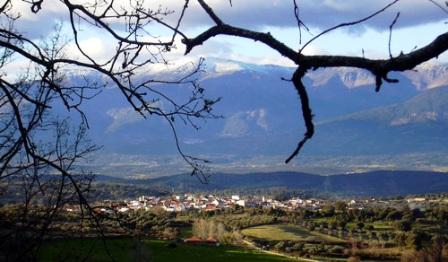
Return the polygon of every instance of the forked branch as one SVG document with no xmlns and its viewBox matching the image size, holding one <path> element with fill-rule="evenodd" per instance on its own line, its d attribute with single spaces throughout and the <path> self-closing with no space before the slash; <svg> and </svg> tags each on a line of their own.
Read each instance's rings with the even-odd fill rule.
<svg viewBox="0 0 448 262">
<path fill-rule="evenodd" d="M 379 91 L 384 81 L 390 83 L 395 83 L 399 80 L 389 78 L 388 74 L 395 71 L 399 72 L 410 70 L 423 63 L 437 57 L 441 54 L 448 50 L 448 33 L 441 34 L 435 40 L 423 47 L 406 54 L 401 54 L 395 58 L 391 56 L 387 59 L 370 59 L 363 56 L 317 55 L 305 55 L 302 52 L 311 42 L 333 30 L 343 27 L 357 25 L 377 16 L 396 4 L 400 0 L 395 0 L 385 6 L 377 11 L 363 18 L 350 22 L 340 24 L 325 30 L 311 39 L 298 51 L 296 51 L 271 35 L 270 33 L 259 32 L 232 26 L 222 21 L 212 8 L 203 0 L 197 0 L 206 13 L 216 24 L 195 37 L 191 38 L 185 38 L 181 41 L 186 45 L 186 55 L 196 47 L 203 44 L 210 39 L 216 36 L 225 35 L 239 37 L 261 42 L 295 63 L 298 67 L 292 79 L 295 87 L 299 94 L 306 131 L 304 138 L 300 141 L 296 149 L 286 161 L 286 163 L 290 162 L 299 152 L 307 140 L 308 140 L 314 135 L 314 126 L 312 120 L 312 115 L 308 97 L 304 86 L 302 80 L 308 69 L 314 70 L 319 68 L 340 67 L 349 67 L 363 69 L 372 73 L 376 80 L 376 91 Z M 303 24 L 297 14 L 298 7 L 296 1 L 294 1 L 295 15 L 299 28 Z M 398 19 L 398 14 L 393 23 Z"/>
</svg>

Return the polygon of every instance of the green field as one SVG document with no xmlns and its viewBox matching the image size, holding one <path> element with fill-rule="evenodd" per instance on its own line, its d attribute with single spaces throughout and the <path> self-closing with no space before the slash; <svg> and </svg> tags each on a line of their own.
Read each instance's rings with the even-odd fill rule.
<svg viewBox="0 0 448 262">
<path fill-rule="evenodd" d="M 383 230 L 385 231 L 390 230 L 394 230 L 392 224 L 389 222 L 381 221 L 377 221 L 373 223 L 373 226 L 375 230 L 379 230 L 379 231 Z"/>
<path fill-rule="evenodd" d="M 197 262 L 204 262 L 208 261 L 219 262 L 259 261 L 293 261 L 284 257 L 266 254 L 253 250 L 249 250 L 237 247 L 223 246 L 219 247 L 197 246 L 190 246 L 179 244 L 174 248 L 167 247 L 168 241 L 148 240 L 144 240 L 142 245 L 130 239 L 115 239 L 106 241 L 109 252 L 115 261 L 144 261 L 165 262 L 179 261 L 186 262 L 190 261 Z M 39 261 L 62 261 L 66 262 L 71 261 L 111 261 L 102 241 L 100 240 L 62 240 L 46 243 L 40 252 Z"/>
<path fill-rule="evenodd" d="M 309 231 L 302 227 L 294 225 L 286 224 L 278 224 L 274 225 L 266 225 L 253 227 L 242 230 L 243 235 L 255 238 L 262 239 L 277 241 L 284 241 L 288 240 L 293 241 L 303 241 L 322 242 L 343 243 L 344 240 L 331 236 L 323 234 L 316 232 Z"/>
</svg>

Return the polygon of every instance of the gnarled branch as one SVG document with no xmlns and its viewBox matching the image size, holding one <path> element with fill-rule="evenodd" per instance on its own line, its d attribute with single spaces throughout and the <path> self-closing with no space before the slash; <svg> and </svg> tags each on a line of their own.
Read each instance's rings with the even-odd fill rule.
<svg viewBox="0 0 448 262">
<path fill-rule="evenodd" d="M 210 6 L 203 0 L 197 0 L 206 13 L 216 24 L 195 37 L 181 39 L 186 47 L 186 55 L 196 47 L 203 44 L 211 38 L 222 35 L 235 36 L 261 42 L 295 63 L 298 67 L 293 77 L 293 83 L 299 94 L 302 104 L 302 111 L 307 132 L 292 155 L 286 161 L 287 163 L 298 154 L 304 144 L 314 133 L 314 127 L 312 123 L 312 116 L 307 95 L 302 80 L 308 69 L 312 69 L 334 67 L 350 67 L 368 70 L 373 74 L 376 80 L 376 91 L 379 91 L 383 82 L 395 83 L 399 80 L 389 78 L 388 73 L 396 71 L 403 71 L 410 70 L 423 63 L 437 57 L 441 54 L 448 50 L 448 33 L 441 34 L 435 40 L 423 47 L 406 54 L 402 54 L 397 57 L 390 57 L 387 59 L 372 59 L 355 56 L 325 55 L 303 55 L 302 50 L 313 41 L 323 35 L 329 32 L 342 27 L 355 25 L 366 21 L 378 15 L 397 3 L 400 0 L 395 0 L 370 15 L 358 20 L 351 22 L 343 23 L 330 28 L 315 36 L 309 41 L 298 51 L 296 51 L 274 37 L 269 33 L 258 32 L 229 25 L 222 21 Z M 299 28 L 301 22 L 295 13 Z M 294 8 L 299 8 L 294 0 Z"/>
</svg>

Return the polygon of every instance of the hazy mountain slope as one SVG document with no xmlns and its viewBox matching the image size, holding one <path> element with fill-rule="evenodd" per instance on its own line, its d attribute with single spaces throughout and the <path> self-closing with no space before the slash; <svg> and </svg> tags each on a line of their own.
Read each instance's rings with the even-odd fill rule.
<svg viewBox="0 0 448 262">
<path fill-rule="evenodd" d="M 386 196 L 416 194 L 446 192 L 448 185 L 448 173 L 405 171 L 380 171 L 357 174 L 326 176 L 320 176 L 303 173 L 285 172 L 263 173 L 251 173 L 242 175 L 224 174 L 216 174 L 211 177 L 209 184 L 201 184 L 193 177 L 186 175 L 179 175 L 148 180 L 142 181 L 138 183 L 154 186 L 164 187 L 175 190 L 177 192 L 200 191 L 209 191 L 231 189 L 236 190 L 280 188 L 295 190 L 315 191 L 321 193 L 326 193 L 343 195 L 376 196 Z"/>
<path fill-rule="evenodd" d="M 423 92 L 405 102 L 352 114 L 320 123 L 317 127 L 317 132 L 315 142 L 317 147 L 326 148 L 328 154 L 349 152 L 357 154 L 400 153 L 417 152 L 448 151 L 448 113 L 448 87 L 441 87 Z"/>
<path fill-rule="evenodd" d="M 317 125 L 315 137 L 306 145 L 303 152 L 305 156 L 326 156 L 388 154 L 447 152 L 446 125 L 448 97 L 448 88 L 440 87 L 430 89 L 424 88 L 422 83 L 431 82 L 433 87 L 444 83 L 447 71 L 437 67 L 432 70 L 425 68 L 425 73 L 432 74 L 429 80 L 418 75 L 398 74 L 393 76 L 401 81 L 397 84 L 385 85 L 379 93 L 375 92 L 369 74 L 360 70 L 344 69 L 330 69 L 313 71 L 305 79 Z M 180 143 L 186 152 L 214 160 L 217 165 L 232 166 L 236 161 L 242 163 L 248 159 L 263 157 L 260 163 L 254 161 L 253 165 L 258 166 L 273 157 L 284 159 L 291 151 L 304 132 L 298 96 L 290 82 L 280 79 L 292 77 L 293 69 L 275 66 L 260 66 L 216 59 L 207 62 L 207 72 L 199 76 L 208 96 L 212 98 L 222 97 L 222 101 L 216 105 L 214 112 L 224 118 L 196 121 L 201 128 L 197 130 L 177 121 Z M 146 120 L 133 111 L 116 88 L 108 88 L 94 99 L 82 105 L 91 123 L 90 136 L 95 143 L 104 146 L 99 155 L 101 159 L 93 164 L 98 172 L 127 172 L 131 174 L 166 173 L 165 167 L 169 166 L 169 174 L 178 173 L 186 168 L 177 154 L 170 127 L 159 118 L 153 117 Z M 190 91 L 186 86 L 162 86 L 157 88 L 178 101 L 186 101 Z M 441 79 L 436 81 L 438 73 Z"/>
</svg>

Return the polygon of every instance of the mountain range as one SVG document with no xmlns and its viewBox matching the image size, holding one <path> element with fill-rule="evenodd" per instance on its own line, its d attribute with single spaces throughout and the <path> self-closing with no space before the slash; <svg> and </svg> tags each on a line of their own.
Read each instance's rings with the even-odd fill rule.
<svg viewBox="0 0 448 262">
<path fill-rule="evenodd" d="M 256 65 L 221 59 L 211 59 L 206 62 L 205 71 L 197 76 L 208 97 L 223 99 L 214 107 L 214 112 L 223 118 L 195 121 L 200 126 L 199 130 L 186 125 L 181 121 L 176 122 L 181 146 L 185 152 L 211 160 L 213 170 L 231 172 L 271 171 L 280 170 L 303 171 L 315 173 L 331 173 L 361 171 L 376 169 L 417 169 L 448 170 L 448 66 L 436 64 L 425 65 L 415 71 L 390 75 L 400 81 L 396 84 L 385 84 L 380 92 L 375 93 L 373 77 L 366 71 L 347 68 L 317 70 L 309 73 L 304 80 L 308 90 L 316 124 L 316 136 L 303 148 L 303 154 L 287 166 L 282 163 L 304 133 L 299 100 L 291 82 L 284 80 L 292 76 L 294 68 L 264 65 Z M 132 110 L 118 90 L 109 87 L 94 99 L 85 103 L 83 108 L 91 124 L 89 134 L 94 142 L 104 147 L 89 164 L 97 173 L 108 175 L 152 177 L 185 172 L 188 168 L 178 155 L 169 126 L 161 119 L 156 118 L 145 120 Z M 157 89 L 177 100 L 188 99 L 189 89 L 184 86 L 161 86 Z"/>
<path fill-rule="evenodd" d="M 137 180 L 129 180 L 100 176 L 96 179 L 101 183 L 113 183 L 144 186 L 150 188 L 157 188 L 163 191 L 180 193 L 193 192 L 215 192 L 219 191 L 236 192 L 248 192 L 284 190 L 289 191 L 299 191 L 312 192 L 321 195 L 342 196 L 346 197 L 351 196 L 359 196 L 368 197 L 375 196 L 391 197 L 391 196 L 433 193 L 444 193 L 448 187 L 448 173 L 444 173 L 427 171 L 373 171 L 365 173 L 342 174 L 329 176 L 314 175 L 306 173 L 290 172 L 281 172 L 234 174 L 218 173 L 213 175 L 207 184 L 199 183 L 195 177 L 189 176 L 184 174 L 151 179 Z"/>
</svg>

